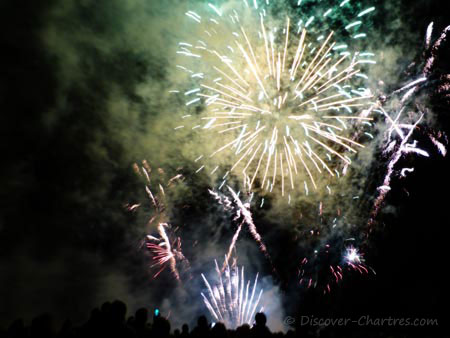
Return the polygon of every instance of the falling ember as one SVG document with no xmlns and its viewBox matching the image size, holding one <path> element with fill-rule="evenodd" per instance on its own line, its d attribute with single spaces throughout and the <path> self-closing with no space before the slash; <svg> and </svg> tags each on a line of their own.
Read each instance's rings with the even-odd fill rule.
<svg viewBox="0 0 450 338">
<path fill-rule="evenodd" d="M 250 281 L 245 282 L 244 271 L 244 267 L 239 268 L 234 263 L 231 268 L 227 263 L 224 273 L 220 271 L 217 261 L 215 261 L 215 269 L 217 274 L 218 280 L 212 287 L 204 275 L 205 274 L 201 274 L 208 292 L 200 293 L 208 310 L 215 321 L 224 323 L 229 328 L 233 329 L 244 324 L 251 324 L 264 290 L 257 291 L 258 273 L 251 288 Z M 261 307 L 259 311 L 264 310 Z"/>
<path fill-rule="evenodd" d="M 283 196 L 300 187 L 307 192 L 312 188 L 316 190 L 318 177 L 326 176 L 338 178 L 337 171 L 351 164 L 351 156 L 364 146 L 362 142 L 355 140 L 355 125 L 361 126 L 372 118 L 361 116 L 362 111 L 374 105 L 372 92 L 363 86 L 363 70 L 367 65 L 377 63 L 369 58 L 373 53 L 348 52 L 347 45 L 339 42 L 333 30 L 321 35 L 313 27 L 314 16 L 307 20 L 305 24 L 292 22 L 288 16 L 282 26 L 276 26 L 264 9 L 269 1 L 259 6 L 255 3 L 253 8 L 243 9 L 240 14 L 236 9 L 229 10 L 218 8 L 211 4 L 204 16 L 192 11 L 185 13 L 197 25 L 201 25 L 201 34 L 188 41 L 179 43 L 177 52 L 187 62 L 192 59 L 197 67 L 208 71 L 200 72 L 181 66 L 184 71 L 200 75 L 194 79 L 195 87 L 185 92 L 186 106 L 197 104 L 205 106 L 206 114 L 200 119 L 204 123 L 201 130 L 213 131 L 222 144 L 204 157 L 213 160 L 227 152 L 235 158 L 230 163 L 229 172 L 236 172 L 242 175 L 244 185 L 248 190 L 259 189 L 269 191 L 280 189 Z M 356 32 L 362 24 L 362 19 L 375 9 L 371 7 L 360 12 L 356 21 L 344 27 L 348 32 Z M 354 39 L 366 37 L 366 33 L 354 34 Z M 206 163 L 198 166 L 197 173 L 205 168 Z"/>
</svg>

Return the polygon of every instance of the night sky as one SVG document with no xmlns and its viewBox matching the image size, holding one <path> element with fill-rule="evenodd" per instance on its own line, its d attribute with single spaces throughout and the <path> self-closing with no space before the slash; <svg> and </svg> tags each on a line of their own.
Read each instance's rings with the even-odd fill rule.
<svg viewBox="0 0 450 338">
<path fill-rule="evenodd" d="M 197 6 L 205 1 L 116 0 L 106 1 L 19 0 L 1 2 L 0 125 L 1 144 L 0 193 L 0 328 L 19 316 L 29 320 L 40 313 L 51 312 L 60 320 L 70 317 L 78 324 L 85 320 L 91 309 L 108 300 L 121 299 L 127 302 L 130 312 L 141 306 L 169 308 L 185 320 L 193 319 L 204 311 L 199 295 L 202 285 L 199 279 L 200 267 L 222 257 L 230 236 L 227 228 L 231 216 L 222 214 L 207 191 L 210 186 L 208 178 L 196 174 L 192 156 L 185 148 L 186 135 L 180 137 L 172 131 L 176 125 L 171 116 L 185 104 L 168 96 L 167 92 L 177 84 L 172 71 L 178 31 L 184 27 L 177 19 L 189 8 Z M 271 268 L 248 234 L 243 235 L 240 262 L 268 277 L 263 283 L 279 296 L 279 308 L 288 316 L 317 314 L 332 317 L 371 315 L 385 317 L 438 318 L 442 328 L 447 317 L 445 308 L 448 300 L 448 190 L 449 156 L 442 156 L 426 135 L 432 130 L 450 134 L 449 92 L 438 92 L 434 84 L 420 92 L 420 107 L 428 110 L 427 124 L 422 126 L 416 138 L 431 157 L 407 156 L 397 166 L 416 168 L 405 178 L 394 177 L 391 190 L 376 220 L 376 227 L 366 245 L 365 262 L 376 271 L 376 275 L 351 274 L 328 295 L 318 291 L 301 289 L 296 278 L 298 255 L 289 232 L 283 232 L 291 222 L 288 216 L 273 220 L 262 211 L 256 211 L 254 216 L 279 272 L 271 275 Z M 450 24 L 450 16 L 442 7 L 446 1 L 372 0 L 378 12 L 370 28 L 378 41 L 373 44 L 385 52 L 373 76 L 384 81 L 383 90 L 398 88 L 417 73 L 410 62 L 422 63 L 425 31 L 430 21 L 434 21 L 434 39 Z M 125 204 L 146 201 L 143 180 L 133 171 L 133 164 L 147 159 L 152 168 L 165 168 L 159 179 L 163 182 L 180 171 L 184 176 L 183 186 L 174 191 L 167 216 L 188 233 L 183 244 L 186 256 L 202 251 L 206 257 L 193 264 L 193 279 L 180 288 L 167 271 L 153 281 L 149 254 L 141 245 L 150 228 L 146 224 L 146 209 L 133 213 L 126 211 Z M 380 153 L 374 153 L 375 160 L 366 171 L 366 193 L 381 183 L 386 163 Z M 450 71 L 449 41 L 445 41 L 433 71 L 434 83 Z M 197 303 L 188 309 L 180 309 L 181 300 Z M 368 210 L 357 217 L 361 224 L 368 221 Z M 420 334 L 437 329 L 421 328 Z"/>
</svg>

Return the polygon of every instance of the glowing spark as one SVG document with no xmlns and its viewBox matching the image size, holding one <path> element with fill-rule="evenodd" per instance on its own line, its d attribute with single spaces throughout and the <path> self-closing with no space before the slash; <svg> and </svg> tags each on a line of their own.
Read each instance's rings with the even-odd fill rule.
<svg viewBox="0 0 450 338">
<path fill-rule="evenodd" d="M 356 248 L 355 248 L 352 247 L 348 248 L 345 256 L 345 260 L 348 262 L 353 263 L 357 262 L 356 263 L 360 262 L 360 257 Z"/>
<path fill-rule="evenodd" d="M 372 8 L 369 8 L 359 13 L 358 16 L 359 17 L 363 16 L 375 10 L 375 7 L 370 7 Z"/>
<path fill-rule="evenodd" d="M 426 44 L 426 48 L 429 48 L 431 43 L 431 38 L 433 30 L 433 27 L 434 23 L 432 22 L 428 25 L 426 33 L 426 38 L 425 42 Z"/>
</svg>

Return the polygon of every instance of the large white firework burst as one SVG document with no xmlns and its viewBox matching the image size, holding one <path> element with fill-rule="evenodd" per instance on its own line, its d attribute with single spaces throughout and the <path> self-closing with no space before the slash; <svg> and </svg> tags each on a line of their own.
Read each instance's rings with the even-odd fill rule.
<svg viewBox="0 0 450 338">
<path fill-rule="evenodd" d="M 189 128 L 209 131 L 209 141 L 216 147 L 208 153 L 200 154 L 195 161 L 199 163 L 198 172 L 207 168 L 212 175 L 218 170 L 220 165 L 224 165 L 223 185 L 231 172 L 240 173 L 247 190 L 258 189 L 271 191 L 276 187 L 280 189 L 282 194 L 300 187 L 308 193 L 310 187 L 317 189 L 318 177 L 340 177 L 351 163 L 351 156 L 364 146 L 359 139 L 364 133 L 356 133 L 357 125 L 371 124 L 367 112 L 373 101 L 372 92 L 361 84 L 367 77 L 360 68 L 376 62 L 370 58 L 375 55 L 368 52 L 349 52 L 347 44 L 337 42 L 337 34 L 331 30 L 325 31 L 314 22 L 326 20 L 330 13 L 342 9 L 348 1 L 341 2 L 334 8 L 324 9 L 320 19 L 311 16 L 307 19 L 293 22 L 288 15 L 279 20 L 270 15 L 269 1 L 260 4 L 254 0 L 252 5 L 244 0 L 242 6 L 230 7 L 225 4 L 219 8 L 209 2 L 208 10 L 201 15 L 194 11 L 189 11 L 185 14 L 198 26 L 198 35 L 179 43 L 177 54 L 184 56 L 185 64 L 176 66 L 192 78 L 194 86 L 183 93 L 189 110 L 195 105 L 202 105 L 206 114 L 200 115 L 191 112 L 183 116 L 183 124 L 174 129 Z M 358 13 L 356 20 L 341 28 L 354 41 L 365 38 L 366 34 L 358 31 L 364 16 L 373 11 L 372 7 Z M 194 123 L 187 122 L 190 117 Z M 365 133 L 367 139 L 372 135 Z"/>
</svg>

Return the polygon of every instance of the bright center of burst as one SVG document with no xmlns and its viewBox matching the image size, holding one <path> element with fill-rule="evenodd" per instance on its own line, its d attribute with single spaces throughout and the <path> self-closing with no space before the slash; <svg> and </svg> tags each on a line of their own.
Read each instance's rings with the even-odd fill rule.
<svg viewBox="0 0 450 338">
<path fill-rule="evenodd" d="M 353 249 L 349 249 L 346 256 L 346 260 L 353 263 L 354 262 L 359 262 L 360 258 L 358 254 L 356 249 L 352 248 Z"/>
</svg>

